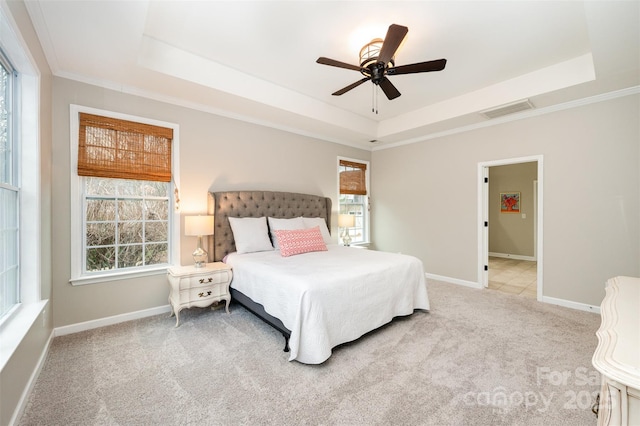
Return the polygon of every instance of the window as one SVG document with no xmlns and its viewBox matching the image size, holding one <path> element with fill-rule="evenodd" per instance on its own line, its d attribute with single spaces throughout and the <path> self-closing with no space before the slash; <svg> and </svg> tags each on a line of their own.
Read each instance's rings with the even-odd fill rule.
<svg viewBox="0 0 640 426">
<path fill-rule="evenodd" d="M 73 227 L 82 231 L 72 236 L 72 250 L 79 256 L 72 256 L 72 280 L 74 284 L 98 282 L 152 273 L 162 273 L 175 257 L 177 241 L 174 202 L 175 175 L 172 171 L 175 163 L 177 125 L 164 123 L 71 105 L 72 128 L 77 130 L 72 136 L 72 163 L 77 165 L 77 176 L 71 180 L 78 194 L 77 203 L 72 207 L 78 226 Z"/>
<path fill-rule="evenodd" d="M 2 81 L 0 85 L 0 96 L 2 103 L 0 114 L 0 301 L 0 350 L 0 371 L 4 368 L 28 333 L 35 328 L 36 320 L 42 315 L 43 321 L 41 330 L 47 327 L 46 321 L 49 316 L 47 312 L 49 292 L 42 294 L 41 275 L 45 265 L 50 264 L 48 250 L 42 250 L 41 189 L 46 187 L 49 180 L 41 179 L 40 130 L 40 74 L 18 29 L 5 2 L 0 2 L 0 72 Z M 36 331 L 37 335 L 42 336 L 42 331 Z"/>
<path fill-rule="evenodd" d="M 369 171 L 368 162 L 343 158 L 338 158 L 338 165 L 339 187 L 339 214 L 347 214 L 355 216 L 355 226 L 348 230 L 351 240 L 351 244 L 364 244 L 369 243 L 369 204 L 368 189 Z M 338 235 L 342 235 L 342 229 Z M 342 243 L 342 237 L 340 237 L 340 243 Z"/>
<path fill-rule="evenodd" d="M 16 72 L 0 50 L 0 211 L 0 319 L 9 313 L 20 302 L 19 267 L 19 230 L 18 225 L 20 193 L 18 183 L 17 141 L 15 137 L 15 114 L 17 110 L 15 100 Z"/>
<path fill-rule="evenodd" d="M 169 184 L 164 182 L 87 177 L 84 179 L 85 244 L 83 264 L 83 273 L 89 273 L 154 265 L 167 265 L 169 261 L 169 217 L 170 213 Z"/>
</svg>

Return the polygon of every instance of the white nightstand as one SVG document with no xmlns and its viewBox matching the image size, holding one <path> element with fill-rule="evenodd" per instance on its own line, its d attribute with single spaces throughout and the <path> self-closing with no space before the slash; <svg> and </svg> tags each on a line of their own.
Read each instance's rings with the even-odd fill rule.
<svg viewBox="0 0 640 426">
<path fill-rule="evenodd" d="M 229 288 L 232 277 L 232 268 L 222 262 L 208 263 L 204 267 L 186 266 L 168 268 L 167 274 L 170 287 L 169 302 L 171 306 L 171 316 L 176 315 L 176 328 L 179 324 L 179 313 L 183 308 L 200 307 L 206 307 L 216 302 L 225 300 L 227 313 L 229 313 L 229 304 L 231 299 Z"/>
</svg>

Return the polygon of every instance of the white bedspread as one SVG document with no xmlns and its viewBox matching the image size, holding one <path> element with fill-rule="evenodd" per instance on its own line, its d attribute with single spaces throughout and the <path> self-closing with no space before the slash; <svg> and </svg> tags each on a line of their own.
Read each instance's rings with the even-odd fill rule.
<svg viewBox="0 0 640 426">
<path fill-rule="evenodd" d="M 280 319 L 291 332 L 290 343 L 290 359 L 309 364 L 320 364 L 331 356 L 331 349 L 340 344 L 354 340 L 390 321 L 396 316 L 409 315 L 416 309 L 430 309 L 422 261 L 412 256 L 332 245 L 328 245 L 328 251 L 307 253 L 283 258 L 278 251 L 271 251 L 243 254 L 231 253 L 225 261 L 234 268 L 231 286 L 264 306 L 267 313 Z"/>
</svg>

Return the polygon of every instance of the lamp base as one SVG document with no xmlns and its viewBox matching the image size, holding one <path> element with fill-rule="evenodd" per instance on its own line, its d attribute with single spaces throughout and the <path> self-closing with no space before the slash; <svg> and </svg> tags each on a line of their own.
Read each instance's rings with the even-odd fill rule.
<svg viewBox="0 0 640 426">
<path fill-rule="evenodd" d="M 204 267 L 208 261 L 208 253 L 202 247 L 202 241 L 201 243 L 202 237 L 198 235 L 198 245 L 196 249 L 192 254 L 194 259 L 196 269 L 197 268 Z"/>
<path fill-rule="evenodd" d="M 345 228 L 345 229 L 342 236 L 343 245 L 346 246 L 350 246 L 350 244 L 352 240 L 349 234 L 348 229 Z"/>
</svg>

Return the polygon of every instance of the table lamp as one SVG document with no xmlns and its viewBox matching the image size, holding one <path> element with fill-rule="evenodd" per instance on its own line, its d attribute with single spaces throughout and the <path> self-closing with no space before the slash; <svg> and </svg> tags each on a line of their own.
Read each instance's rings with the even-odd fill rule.
<svg viewBox="0 0 640 426">
<path fill-rule="evenodd" d="M 197 247 L 193 254 L 196 268 L 202 267 L 208 262 L 208 254 L 202 247 L 202 236 L 211 235 L 214 233 L 214 220 L 213 216 L 207 215 L 203 215 L 199 216 L 185 216 L 185 235 L 190 236 L 197 236 Z"/>
<path fill-rule="evenodd" d="M 351 238 L 349 234 L 349 228 L 355 226 L 355 216 L 348 214 L 340 214 L 338 218 L 338 226 L 343 229 L 342 239 L 344 246 L 349 246 L 351 242 Z"/>
</svg>

